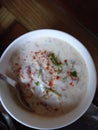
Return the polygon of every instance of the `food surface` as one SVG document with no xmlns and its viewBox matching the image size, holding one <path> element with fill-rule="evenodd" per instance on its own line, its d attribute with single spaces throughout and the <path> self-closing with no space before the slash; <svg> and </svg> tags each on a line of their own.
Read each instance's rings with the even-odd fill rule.
<svg viewBox="0 0 98 130">
<path fill-rule="evenodd" d="M 67 113 L 75 108 L 81 101 L 85 93 L 87 87 L 88 79 L 88 75 L 87 68 L 85 62 L 82 57 L 77 50 L 67 43 L 66 42 L 59 39 L 52 38 L 48 37 L 42 37 L 44 38 L 34 39 L 31 43 L 31 41 L 26 42 L 28 43 L 20 43 L 20 48 L 17 48 L 13 53 L 12 57 L 10 58 L 8 72 L 14 79 L 20 82 L 20 88 L 19 88 L 24 99 L 26 103 L 32 110 L 34 112 L 41 115 L 50 116 L 56 116 L 61 115 Z"/>
</svg>

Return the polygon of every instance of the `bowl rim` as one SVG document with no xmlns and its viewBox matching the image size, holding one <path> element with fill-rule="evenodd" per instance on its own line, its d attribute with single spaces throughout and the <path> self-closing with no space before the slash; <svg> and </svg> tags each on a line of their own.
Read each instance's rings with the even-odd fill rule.
<svg viewBox="0 0 98 130">
<path fill-rule="evenodd" d="M 12 46 L 14 46 L 17 41 L 21 40 L 29 36 L 34 35 L 38 37 L 40 33 L 40 36 L 44 36 L 45 33 L 45 37 L 49 35 L 50 37 L 50 34 L 53 38 L 54 37 L 56 36 L 56 39 L 58 36 L 58 39 L 62 39 L 66 41 L 73 46 L 72 43 L 75 43 L 75 48 L 78 49 L 79 49 L 78 52 L 82 47 L 82 51 L 87 54 L 89 64 L 91 65 L 90 70 L 91 68 L 94 76 L 93 78 L 95 82 L 94 84 L 94 88 L 93 92 L 90 92 L 91 90 L 89 92 L 91 95 L 89 102 L 87 104 L 84 108 L 85 109 L 81 111 L 79 115 L 78 115 L 69 122 L 66 123 L 68 124 L 64 124 L 60 126 L 56 126 L 56 128 L 55 126 L 51 128 L 51 125 L 50 128 L 48 127 L 47 127 L 48 129 L 52 129 L 54 128 L 56 129 L 67 126 L 71 124 L 80 118 L 87 110 L 91 104 L 94 97 L 96 91 L 97 79 L 97 75 L 95 65 L 91 55 L 85 46 L 77 39 L 71 35 L 65 32 L 59 30 L 49 29 L 40 29 L 36 30 L 33 31 L 29 32 L 28 32 L 20 36 L 13 41 L 5 50 L 1 56 L 0 61 L 0 65 L 1 63 L 3 59 L 3 58 Z M 47 129 L 43 127 L 43 128 L 35 126 L 30 125 L 16 118 L 6 106 L 3 101 L 2 96 L 1 99 L 0 99 L 3 106 L 8 113 L 16 120 L 22 124 L 31 128 L 40 129 Z M 71 42 L 71 43 L 67 41 L 70 40 Z M 53 37 L 52 35 L 53 34 L 54 34 Z M 84 57 L 85 59 L 87 58 L 85 57 Z M 61 36 L 63 37 L 60 37 Z M 90 78 L 91 80 L 91 77 Z"/>
</svg>

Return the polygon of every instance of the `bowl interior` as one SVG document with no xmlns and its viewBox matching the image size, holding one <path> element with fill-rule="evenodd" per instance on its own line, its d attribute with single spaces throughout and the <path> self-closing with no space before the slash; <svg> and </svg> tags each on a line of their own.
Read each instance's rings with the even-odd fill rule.
<svg viewBox="0 0 98 130">
<path fill-rule="evenodd" d="M 95 93 L 96 85 L 96 72 L 94 64 L 92 59 L 89 53 L 85 47 L 76 39 L 70 35 L 66 33 L 60 31 L 54 30 L 50 30 L 46 29 L 44 30 L 39 30 L 30 32 L 20 37 L 11 43 L 7 49 L 6 49 L 1 57 L 0 62 L 0 72 L 5 73 L 7 69 L 10 56 L 11 56 L 15 49 L 18 49 L 21 43 L 26 44 L 34 39 L 41 37 L 49 37 L 58 38 L 65 41 L 71 45 L 76 48 L 77 51 L 81 54 L 85 61 L 87 65 L 88 72 L 89 78 L 89 82 L 88 84 L 86 93 L 82 101 L 74 110 L 67 114 L 59 117 L 57 118 L 48 118 L 39 116 L 25 110 L 21 105 L 21 108 L 19 102 L 14 98 L 15 94 L 13 91 L 13 89 L 8 87 L 4 82 L 0 80 L 0 91 L 1 101 L 4 107 L 9 114 L 15 119 L 21 123 L 32 128 L 43 129 L 49 128 L 48 129 L 58 128 L 69 125 L 70 124 L 75 121 L 81 116 L 83 115 L 90 105 L 93 99 Z M 11 92 L 12 90 L 12 94 Z"/>
</svg>

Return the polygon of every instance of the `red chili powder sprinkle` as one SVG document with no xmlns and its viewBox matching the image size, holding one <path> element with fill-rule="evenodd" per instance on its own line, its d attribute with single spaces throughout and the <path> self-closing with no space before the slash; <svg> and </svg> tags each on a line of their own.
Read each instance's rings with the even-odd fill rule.
<svg viewBox="0 0 98 130">
<path fill-rule="evenodd" d="M 31 73 L 31 69 L 29 65 L 28 68 L 27 72 L 29 76 L 30 74 L 31 76 L 32 71 Z"/>
<path fill-rule="evenodd" d="M 51 71 L 48 72 L 51 74 L 53 74 L 53 72 Z"/>
<path fill-rule="evenodd" d="M 69 85 L 74 86 L 73 82 L 70 82 Z"/>
<path fill-rule="evenodd" d="M 56 80 L 58 80 L 60 77 L 61 76 L 56 76 Z"/>
<path fill-rule="evenodd" d="M 67 62 L 67 59 L 65 59 L 64 62 Z"/>
<path fill-rule="evenodd" d="M 48 85 L 51 87 L 53 86 L 53 81 L 51 79 Z"/>
<path fill-rule="evenodd" d="M 60 64 L 62 64 L 61 60 L 59 63 Z"/>
<path fill-rule="evenodd" d="M 49 66 L 46 66 L 46 70 L 49 70 Z"/>
<path fill-rule="evenodd" d="M 36 59 L 35 55 L 34 57 L 33 55 L 33 59 Z"/>
<path fill-rule="evenodd" d="M 35 54 L 38 54 L 38 52 L 35 52 Z"/>
<path fill-rule="evenodd" d="M 14 71 L 17 73 L 20 73 L 21 67 L 20 67 Z"/>
</svg>

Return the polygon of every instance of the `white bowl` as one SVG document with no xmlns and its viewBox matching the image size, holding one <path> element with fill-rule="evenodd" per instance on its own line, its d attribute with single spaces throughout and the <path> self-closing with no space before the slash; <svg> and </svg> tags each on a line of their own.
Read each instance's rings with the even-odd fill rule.
<svg viewBox="0 0 98 130">
<path fill-rule="evenodd" d="M 83 98 L 82 102 L 72 111 L 67 114 L 54 118 L 49 118 L 38 116 L 30 112 L 29 112 L 21 107 L 20 106 L 12 97 L 13 97 L 9 89 L 6 84 L 2 81 L 0 79 L 0 90 L 1 102 L 6 111 L 16 120 L 26 126 L 31 127 L 29 128 L 44 129 L 54 129 L 59 128 L 70 125 L 70 124 L 74 122 L 82 116 L 87 110 L 92 102 L 93 99 L 95 94 L 96 86 L 96 72 L 95 68 L 94 63 L 88 51 L 83 45 L 83 44 L 72 36 L 64 32 L 59 31 L 55 30 L 47 29 L 41 29 L 43 30 L 38 30 L 27 33 L 21 36 L 11 43 L 4 52 L 1 57 L 0 62 L 0 72 L 5 73 L 6 73 L 7 68 L 8 66 L 8 62 L 11 55 L 14 50 L 14 49 L 18 48 L 21 43 L 24 42 L 32 41 L 33 39 L 41 37 L 49 37 L 58 38 L 65 41 L 76 48 L 80 54 L 81 54 L 87 65 L 89 81 L 87 88 L 87 90 L 85 95 Z"/>
</svg>

